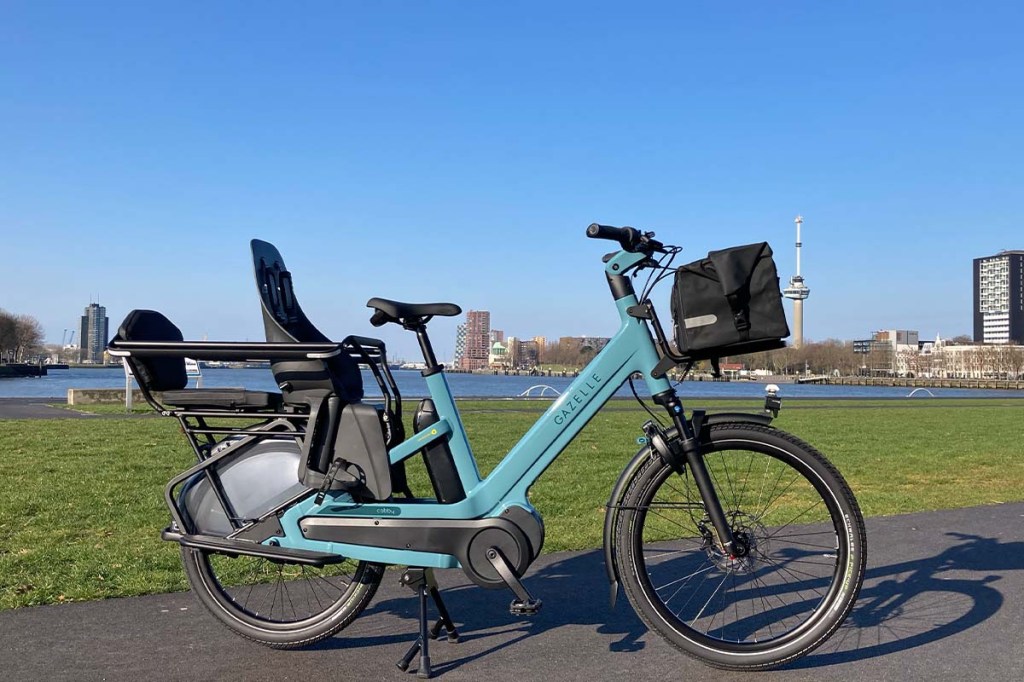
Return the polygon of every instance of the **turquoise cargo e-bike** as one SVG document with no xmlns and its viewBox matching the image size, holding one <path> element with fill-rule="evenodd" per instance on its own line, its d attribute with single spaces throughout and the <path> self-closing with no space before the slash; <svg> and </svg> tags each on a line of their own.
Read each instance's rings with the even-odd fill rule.
<svg viewBox="0 0 1024 682">
<path fill-rule="evenodd" d="M 619 583 L 642 620 L 674 646 L 716 667 L 761 670 L 794 660 L 821 644 L 848 616 L 862 583 L 866 557 L 864 526 L 854 495 L 836 469 L 810 445 L 770 425 L 780 406 L 776 395 L 767 396 L 764 414 L 686 412 L 666 372 L 698 360 L 783 346 L 787 330 L 767 244 L 713 252 L 706 260 L 671 270 L 677 252 L 637 229 L 590 225 L 587 236 L 617 242 L 621 249 L 605 257 L 605 273 L 620 319 L 620 329 L 489 474 L 481 477 L 446 376 L 431 347 L 426 325 L 432 317 L 460 314 L 454 303 L 416 304 L 373 298 L 371 324 L 396 323 L 417 335 L 430 397 L 420 402 L 407 438 L 402 419 L 402 401 L 380 340 L 354 336 L 335 343 L 319 332 L 300 309 L 278 249 L 263 241 L 251 242 L 267 337 L 267 343 L 187 342 L 168 319 L 156 311 L 135 310 L 126 319 L 108 349 L 128 362 L 148 402 L 162 414 L 178 418 L 199 462 L 167 484 L 166 501 L 173 521 L 162 537 L 180 544 L 186 575 L 195 593 L 219 621 L 246 638 L 274 647 L 305 646 L 338 632 L 365 609 L 390 564 L 408 567 L 401 579 L 420 597 L 419 638 L 398 666 L 406 670 L 419 652 L 419 676 L 430 677 L 429 641 L 444 632 L 454 642 L 459 636 L 432 578 L 434 569 L 461 569 L 478 586 L 512 590 L 512 614 L 533 615 L 541 606 L 521 580 L 543 545 L 544 525 L 527 491 L 624 382 L 641 375 L 655 406 L 637 434 L 643 447 L 626 465 L 610 495 L 604 527 L 604 554 L 613 597 Z M 187 387 L 184 357 L 200 360 L 269 360 L 280 392 Z M 668 340 L 648 295 L 654 283 L 674 272 L 675 345 Z M 421 453 L 433 488 L 431 497 L 414 497 L 405 480 L 405 461 Z M 384 399 L 364 401 L 362 366 L 372 375 Z M 648 270 L 648 284 L 638 298 L 632 279 Z M 428 596 L 440 614 L 436 625 L 428 627 Z"/>
</svg>

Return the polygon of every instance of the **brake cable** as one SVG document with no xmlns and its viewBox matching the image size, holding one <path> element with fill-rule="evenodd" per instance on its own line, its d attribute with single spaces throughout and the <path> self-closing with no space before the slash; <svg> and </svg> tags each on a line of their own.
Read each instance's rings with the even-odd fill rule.
<svg viewBox="0 0 1024 682">
<path fill-rule="evenodd" d="M 665 245 L 663 252 L 657 260 L 653 260 L 653 264 L 646 266 L 650 271 L 642 289 L 641 301 L 646 301 L 657 284 L 674 272 L 671 266 L 678 254 L 682 251 L 682 247 Z M 662 420 L 646 403 L 639 395 L 631 375 L 628 380 L 629 386 L 634 397 L 638 403 L 652 418 L 661 428 L 666 428 L 666 424 Z M 638 277 L 640 273 L 639 269 L 633 276 Z"/>
</svg>

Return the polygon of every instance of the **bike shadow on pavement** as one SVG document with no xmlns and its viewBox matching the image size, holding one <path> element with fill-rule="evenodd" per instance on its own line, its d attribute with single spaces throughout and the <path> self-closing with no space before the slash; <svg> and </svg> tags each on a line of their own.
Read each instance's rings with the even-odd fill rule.
<svg viewBox="0 0 1024 682">
<path fill-rule="evenodd" d="M 1005 572 L 1024 570 L 1024 542 L 1001 542 L 993 538 L 952 532 L 945 534 L 958 542 L 933 557 L 869 568 L 866 573 L 864 585 L 852 613 L 836 633 L 816 651 L 788 668 L 812 668 L 872 658 L 904 651 L 947 638 L 979 625 L 993 616 L 1002 608 L 1006 597 L 997 587 Z"/>
<path fill-rule="evenodd" d="M 789 669 L 816 668 L 889 655 L 938 641 L 979 625 L 1000 611 L 1006 598 L 996 586 L 1006 572 L 1024 570 L 1024 542 L 1004 542 L 984 536 L 948 533 L 957 543 L 932 557 L 869 568 L 857 603 L 842 627 L 816 651 L 792 664 Z M 446 585 L 452 579 L 441 572 L 442 594 L 463 641 L 482 643 L 486 648 L 474 646 L 464 655 L 440 641 L 448 660 L 435 660 L 435 671 L 451 670 L 550 631 L 575 626 L 592 627 L 593 646 L 605 641 L 609 651 L 627 653 L 644 649 L 647 630 L 621 592 L 614 610 L 609 605 L 609 586 L 600 551 L 576 555 L 528 572 L 523 583 L 545 603 L 541 613 L 531 618 L 515 617 L 507 612 L 512 593 L 506 590 L 487 590 L 464 583 L 448 589 Z M 411 590 L 401 597 L 375 602 L 365 613 L 401 618 L 408 626 L 407 631 L 380 636 L 354 636 L 350 633 L 321 642 L 313 648 L 328 649 L 411 643 L 416 639 L 417 602 Z M 390 570 L 384 580 L 397 580 L 401 573 Z"/>
<path fill-rule="evenodd" d="M 445 582 L 451 582 L 445 572 L 438 573 L 442 596 L 463 641 L 485 643 L 485 651 L 474 645 L 470 654 L 459 657 L 458 645 L 447 646 L 442 637 L 436 645 L 444 648 L 447 661 L 435 660 L 434 671 L 450 670 L 554 629 L 570 626 L 592 626 L 594 631 L 607 645 L 611 652 L 634 652 L 642 650 L 646 643 L 640 640 L 647 629 L 633 612 L 621 591 L 614 610 L 610 607 L 609 585 L 601 552 L 593 551 L 567 558 L 527 572 L 523 582 L 534 596 L 542 600 L 544 608 L 534 617 L 511 616 L 508 608 L 513 596 L 509 589 L 489 590 L 465 583 L 447 589 Z M 374 602 L 363 615 L 383 614 L 403 619 L 408 625 L 408 632 L 379 637 L 362 637 L 347 635 L 322 641 L 314 648 L 351 648 L 401 642 L 413 643 L 417 635 L 418 602 L 411 590 L 405 596 Z M 398 580 L 401 572 L 389 571 L 384 580 Z M 432 603 L 430 609 L 431 619 L 437 617 Z"/>
</svg>

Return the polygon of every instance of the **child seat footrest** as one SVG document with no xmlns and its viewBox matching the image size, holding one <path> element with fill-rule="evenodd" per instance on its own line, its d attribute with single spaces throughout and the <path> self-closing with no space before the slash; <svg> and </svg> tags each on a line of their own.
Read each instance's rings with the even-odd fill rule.
<svg viewBox="0 0 1024 682">
<path fill-rule="evenodd" d="M 244 540 L 198 534 L 182 534 L 168 527 L 161 534 L 162 540 L 177 542 L 185 547 L 230 555 L 255 556 L 280 561 L 318 566 L 344 562 L 345 556 L 315 551 L 264 545 Z"/>
<path fill-rule="evenodd" d="M 281 394 L 258 391 L 252 391 L 241 388 L 213 388 L 205 389 L 192 389 L 169 390 L 161 392 L 160 396 L 163 402 L 176 407 L 197 408 L 230 409 L 263 410 L 280 408 L 282 404 Z"/>
</svg>

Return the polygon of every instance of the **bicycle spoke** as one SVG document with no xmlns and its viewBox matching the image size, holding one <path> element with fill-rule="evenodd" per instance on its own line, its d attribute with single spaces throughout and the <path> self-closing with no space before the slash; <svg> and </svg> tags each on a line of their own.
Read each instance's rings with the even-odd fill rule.
<svg viewBox="0 0 1024 682">
<path fill-rule="evenodd" d="M 654 513 L 654 515 L 675 526 L 677 526 L 681 529 L 686 532 L 692 532 L 692 529 L 688 528 L 682 524 L 662 514 Z M 682 539 L 687 539 L 685 538 L 679 538 Z"/>
<path fill-rule="evenodd" d="M 645 562 L 649 562 L 669 556 L 681 554 L 685 552 L 694 551 L 691 549 L 679 549 L 667 551 L 657 548 L 645 548 L 643 552 L 659 552 L 656 554 L 645 554 Z M 681 540 L 692 543 L 699 546 L 699 544 L 692 540 L 683 538 Z"/>
<path fill-rule="evenodd" d="M 755 576 L 753 582 L 758 592 L 758 595 L 764 608 L 761 614 L 762 618 L 767 626 L 769 633 L 769 637 L 773 639 L 775 637 L 771 627 L 771 621 L 767 619 L 766 615 L 769 610 L 769 605 L 764 594 L 761 581 Z"/>
<path fill-rule="evenodd" d="M 782 530 L 788 527 L 798 520 L 804 516 L 813 509 L 824 504 L 821 500 L 818 500 L 809 507 L 804 510 L 788 521 L 780 526 L 778 530 Z M 764 518 L 763 516 L 759 518 Z"/>
<path fill-rule="evenodd" d="M 703 510 L 703 502 L 696 502 L 694 497 L 690 494 L 690 484 L 685 485 L 685 492 L 681 491 L 672 484 L 672 479 L 670 479 L 665 481 L 665 483 L 670 489 L 686 498 L 688 504 L 692 505 L 696 505 Z M 696 526 L 698 521 L 693 514 L 693 507 L 691 507 L 688 514 L 692 523 Z M 683 480 L 688 482 L 688 478 Z M 681 475 L 679 478 L 683 478 Z"/>
<path fill-rule="evenodd" d="M 768 515 L 768 512 L 775 503 L 786 495 L 792 487 L 794 485 L 801 479 L 796 475 L 778 495 L 774 495 L 775 490 L 776 488 L 773 488 L 773 492 L 767 505 L 762 511 L 756 514 L 756 518 L 763 519 Z M 781 480 L 781 473 L 780 476 L 778 480 Z"/>
<path fill-rule="evenodd" d="M 713 564 L 705 568 L 694 572 L 689 575 L 671 582 L 655 588 L 657 592 L 677 584 L 683 582 L 684 584 L 694 577 L 705 573 L 715 568 Z M 671 600 L 670 596 L 669 600 Z"/>
<path fill-rule="evenodd" d="M 718 593 L 722 586 L 726 581 L 729 576 L 728 571 L 715 590 L 702 607 L 695 617 L 692 624 L 699 620 L 704 611 Z M 707 634 L 707 631 L 704 632 Z"/>
<path fill-rule="evenodd" d="M 776 566 L 780 569 L 778 575 L 784 580 L 786 585 L 799 585 L 808 581 L 796 577 L 796 573 L 800 573 L 813 579 L 819 580 L 823 577 L 801 572 L 796 572 L 791 570 L 785 566 L 780 565 L 768 560 L 768 562 Z M 797 587 L 796 593 L 800 600 L 806 602 L 815 601 L 813 598 L 809 599 L 805 597 L 801 588 Z M 822 593 L 812 586 L 808 586 L 817 596 L 817 603 L 823 601 L 826 595 Z M 795 579 L 792 581 L 786 580 L 785 575 L 787 573 Z"/>
<path fill-rule="evenodd" d="M 206 555 L 204 562 L 224 598 L 244 617 L 262 622 L 281 624 L 298 624 L 327 613 L 355 587 L 355 578 L 350 569 L 351 562 L 321 566 L 298 564 L 283 564 L 256 557 L 230 557 L 212 553 Z"/>
<path fill-rule="evenodd" d="M 678 619 L 683 611 L 700 592 L 703 586 L 708 580 L 709 575 L 707 572 L 702 575 L 701 583 L 694 589 L 689 597 L 675 614 Z M 668 606 L 668 602 L 666 601 L 664 606 Z"/>
<path fill-rule="evenodd" d="M 730 476 L 728 463 L 725 460 L 725 452 L 719 452 L 719 457 L 722 461 L 722 469 L 725 475 L 726 481 L 728 484 L 729 490 L 732 496 L 733 503 L 732 506 L 737 507 L 739 506 L 741 501 L 736 497 L 735 488 L 733 484 L 732 477 Z"/>
<path fill-rule="evenodd" d="M 737 507 L 742 507 L 743 499 L 744 501 L 748 482 L 750 481 L 751 476 L 751 472 L 753 468 L 754 459 L 752 455 L 748 455 L 748 465 L 747 470 L 744 475 L 744 482 L 743 487 L 740 492 L 740 497 L 737 501 Z"/>
</svg>

